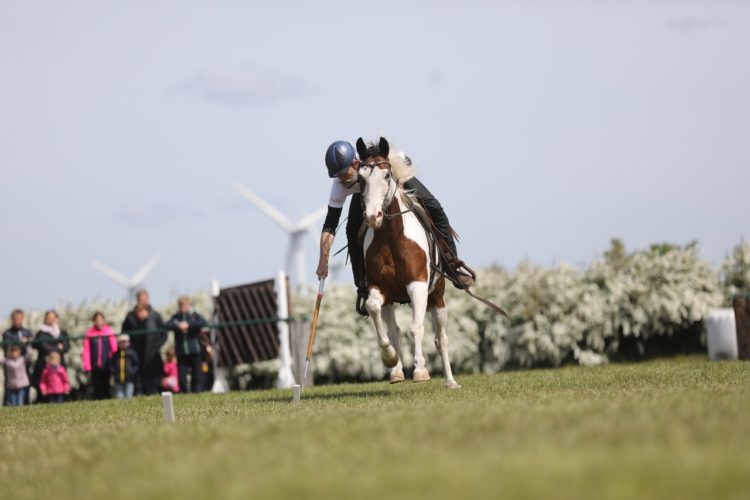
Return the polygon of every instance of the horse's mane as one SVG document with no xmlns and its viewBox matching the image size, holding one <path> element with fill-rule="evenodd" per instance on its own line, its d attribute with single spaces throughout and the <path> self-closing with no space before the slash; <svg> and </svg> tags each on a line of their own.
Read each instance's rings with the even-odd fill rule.
<svg viewBox="0 0 750 500">
<path fill-rule="evenodd" d="M 415 169 L 410 160 L 403 151 L 401 151 L 391 146 L 389 150 L 388 160 L 390 162 L 392 174 L 398 181 L 401 186 L 406 182 L 415 176 Z M 379 145 L 374 141 L 369 141 L 366 143 L 367 147 L 367 156 L 375 156 L 379 154 Z"/>
<path fill-rule="evenodd" d="M 415 170 L 411 162 L 402 151 L 396 150 L 390 150 L 388 159 L 391 165 L 392 173 L 402 186 L 406 182 L 415 176 Z"/>
</svg>

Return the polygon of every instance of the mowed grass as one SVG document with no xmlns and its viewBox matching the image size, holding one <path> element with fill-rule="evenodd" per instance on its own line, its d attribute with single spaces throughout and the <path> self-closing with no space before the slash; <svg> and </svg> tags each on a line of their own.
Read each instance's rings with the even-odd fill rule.
<svg viewBox="0 0 750 500">
<path fill-rule="evenodd" d="M 460 376 L 461 390 L 446 391 L 437 377 L 428 383 L 337 385 L 304 390 L 302 405 L 291 405 L 291 390 L 175 396 L 177 423 L 163 424 L 160 398 L 137 398 L 131 401 L 85 402 L 0 410 L 0 497 L 5 498 L 269 498 L 294 499 L 317 498 L 376 499 L 391 498 L 467 499 L 480 498 L 750 498 L 750 363 L 732 362 L 713 363 L 690 358 L 637 364 L 510 372 L 487 376 Z"/>
</svg>

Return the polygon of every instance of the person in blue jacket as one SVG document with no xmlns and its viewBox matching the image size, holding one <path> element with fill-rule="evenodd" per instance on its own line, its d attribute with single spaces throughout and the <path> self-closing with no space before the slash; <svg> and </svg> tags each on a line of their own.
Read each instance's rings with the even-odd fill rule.
<svg viewBox="0 0 750 500">
<path fill-rule="evenodd" d="M 204 379 L 202 367 L 201 330 L 207 326 L 206 320 L 198 313 L 192 310 L 192 306 L 189 298 L 184 296 L 178 299 L 178 305 L 179 311 L 167 322 L 167 329 L 174 333 L 175 350 L 177 355 L 179 386 L 182 392 L 202 392 L 204 388 Z M 190 373 L 191 383 L 188 387 L 188 374 Z"/>
</svg>

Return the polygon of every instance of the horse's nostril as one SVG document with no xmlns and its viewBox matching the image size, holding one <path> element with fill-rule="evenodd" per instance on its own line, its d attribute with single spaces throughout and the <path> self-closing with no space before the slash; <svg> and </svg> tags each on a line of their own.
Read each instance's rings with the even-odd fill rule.
<svg viewBox="0 0 750 500">
<path fill-rule="evenodd" d="M 382 217 L 383 213 L 382 211 L 379 211 L 377 215 L 378 218 Z"/>
</svg>

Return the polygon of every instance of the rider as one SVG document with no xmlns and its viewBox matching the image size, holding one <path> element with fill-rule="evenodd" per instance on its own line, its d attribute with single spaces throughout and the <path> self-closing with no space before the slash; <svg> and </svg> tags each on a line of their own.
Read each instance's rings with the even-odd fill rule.
<svg viewBox="0 0 750 500">
<path fill-rule="evenodd" d="M 357 182 L 360 159 L 351 143 L 344 141 L 336 141 L 329 146 L 325 159 L 329 177 L 333 178 L 333 183 L 328 204 L 328 210 L 321 234 L 319 263 L 316 273 L 319 279 L 327 277 L 329 255 L 346 198 L 351 195 L 346 233 L 353 274 L 358 295 L 356 310 L 364 316 L 368 316 L 364 304 L 368 294 L 364 262 L 364 253 L 357 236 L 363 221 L 363 213 L 360 188 Z M 465 265 L 458 259 L 456 246 L 448 219 L 440 203 L 415 176 L 404 183 L 405 189 L 413 191 L 430 216 L 452 255 L 446 256 L 450 267 L 448 271 L 455 286 L 460 289 L 469 288 L 474 282 L 471 276 L 459 269 Z M 406 163 L 411 165 L 411 160 L 405 156 Z"/>
</svg>

